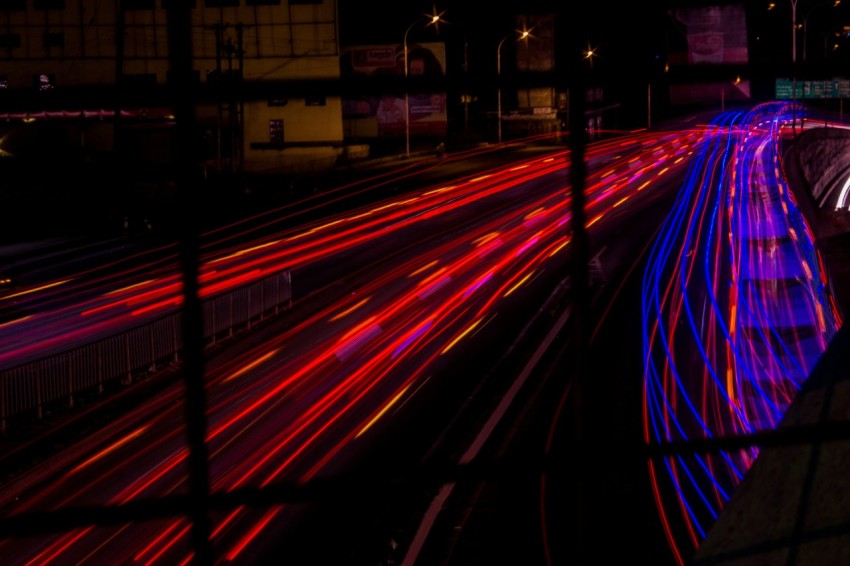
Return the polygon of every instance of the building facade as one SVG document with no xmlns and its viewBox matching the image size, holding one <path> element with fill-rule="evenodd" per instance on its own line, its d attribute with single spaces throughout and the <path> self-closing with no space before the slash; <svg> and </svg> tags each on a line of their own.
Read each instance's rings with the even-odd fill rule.
<svg viewBox="0 0 850 566">
<path fill-rule="evenodd" d="M 47 135 L 57 146 L 82 153 L 85 158 L 118 150 L 142 165 L 153 165 L 169 158 L 171 112 L 167 92 L 169 69 L 168 0 L 1 0 L 0 7 L 0 107 L 2 150 L 10 155 L 33 150 L 26 141 L 37 138 L 31 130 Z M 204 132 L 203 160 L 206 168 L 223 172 L 282 172 L 318 169 L 331 165 L 343 150 L 342 107 L 340 95 L 320 85 L 332 85 L 340 76 L 337 0 L 179 0 L 191 3 L 191 53 L 200 96 L 196 119 Z"/>
</svg>

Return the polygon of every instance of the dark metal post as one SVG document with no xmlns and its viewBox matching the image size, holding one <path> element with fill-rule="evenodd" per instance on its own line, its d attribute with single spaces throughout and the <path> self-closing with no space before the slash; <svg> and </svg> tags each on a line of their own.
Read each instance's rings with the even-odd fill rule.
<svg viewBox="0 0 850 566">
<path fill-rule="evenodd" d="M 589 292 L 588 264 L 590 259 L 588 234 L 586 228 L 586 171 L 585 152 L 587 143 L 586 120 L 586 98 L 588 63 L 582 56 L 588 37 L 589 15 L 584 8 L 574 7 L 566 14 L 567 24 L 563 29 L 567 35 L 562 40 L 568 64 L 569 98 L 569 135 L 572 254 L 571 274 L 573 335 L 571 340 L 573 356 L 571 381 L 574 416 L 574 437 L 577 460 L 574 491 L 575 513 L 575 564 L 592 564 L 594 555 L 594 534 L 591 511 L 595 495 L 593 487 L 593 458 L 590 451 L 592 427 L 588 421 L 593 407 L 589 380 L 585 366 L 585 356 L 589 341 L 587 327 Z"/>
<path fill-rule="evenodd" d="M 175 171 L 183 222 L 179 223 L 180 237 L 180 256 L 183 275 L 183 362 L 186 391 L 186 413 L 189 450 L 190 498 L 189 516 L 192 522 L 191 537 L 195 563 L 202 565 L 212 565 L 213 561 L 210 539 L 208 448 L 206 444 L 206 403 L 204 383 L 203 318 L 202 306 L 199 296 L 197 238 L 198 231 L 196 209 L 200 194 L 201 177 L 198 165 L 198 153 L 201 143 L 194 114 L 198 86 L 192 70 L 192 47 L 191 10 L 189 2 L 168 2 L 168 29 L 170 72 L 168 84 L 176 118 L 174 152 Z"/>
</svg>

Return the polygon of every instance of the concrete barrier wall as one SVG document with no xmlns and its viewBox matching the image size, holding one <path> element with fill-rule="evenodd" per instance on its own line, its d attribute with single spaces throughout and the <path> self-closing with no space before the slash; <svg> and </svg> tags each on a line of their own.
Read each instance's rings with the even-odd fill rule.
<svg viewBox="0 0 850 566">
<path fill-rule="evenodd" d="M 850 169 L 850 130 L 826 127 L 807 130 L 800 135 L 795 144 L 795 151 L 800 170 L 811 194 L 817 206 L 821 208 L 834 207 L 834 200 L 837 196 L 834 190 L 835 184 L 843 182 Z"/>
</svg>

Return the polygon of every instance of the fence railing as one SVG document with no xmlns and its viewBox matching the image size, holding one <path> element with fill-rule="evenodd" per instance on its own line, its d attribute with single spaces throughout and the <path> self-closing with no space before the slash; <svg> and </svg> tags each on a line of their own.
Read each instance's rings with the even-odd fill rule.
<svg viewBox="0 0 850 566">
<path fill-rule="evenodd" d="M 29 413 L 38 419 L 42 418 L 46 407 L 55 405 L 74 406 L 76 396 L 86 393 L 103 393 L 107 384 L 128 384 L 178 362 L 183 343 L 182 334 L 182 312 L 178 311 L 155 320 L 73 349 L 5 370 L 0 371 L 0 431 L 5 432 L 8 420 Z M 290 271 L 285 271 L 232 291 L 206 300 L 202 303 L 204 322 L 204 339 L 209 346 L 238 332 L 250 329 L 252 325 L 291 307 L 292 297 Z"/>
</svg>

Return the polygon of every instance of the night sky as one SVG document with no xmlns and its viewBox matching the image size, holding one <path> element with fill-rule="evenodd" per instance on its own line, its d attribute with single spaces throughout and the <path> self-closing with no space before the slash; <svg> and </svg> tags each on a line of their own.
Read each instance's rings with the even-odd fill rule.
<svg viewBox="0 0 850 566">
<path fill-rule="evenodd" d="M 440 25 L 439 31 L 413 29 L 408 38 L 420 41 L 445 41 L 449 68 L 462 68 L 466 42 L 466 60 L 471 73 L 474 67 L 495 67 L 496 49 L 500 39 L 517 28 L 517 14 L 556 14 L 560 26 L 567 30 L 575 23 L 583 38 L 574 38 L 577 46 L 589 44 L 598 50 L 597 71 L 602 72 L 626 72 L 634 67 L 636 61 L 647 60 L 665 45 L 663 36 L 665 12 L 662 4 L 655 2 L 635 2 L 611 4 L 591 2 L 577 10 L 575 2 L 544 0 L 525 0 L 521 2 L 487 2 L 472 0 L 437 3 L 417 0 L 406 2 L 383 0 L 370 1 L 366 10 L 361 0 L 339 0 L 340 37 L 342 46 L 361 44 L 401 42 L 406 28 L 417 19 L 434 12 L 442 13 L 447 23 Z"/>
</svg>

